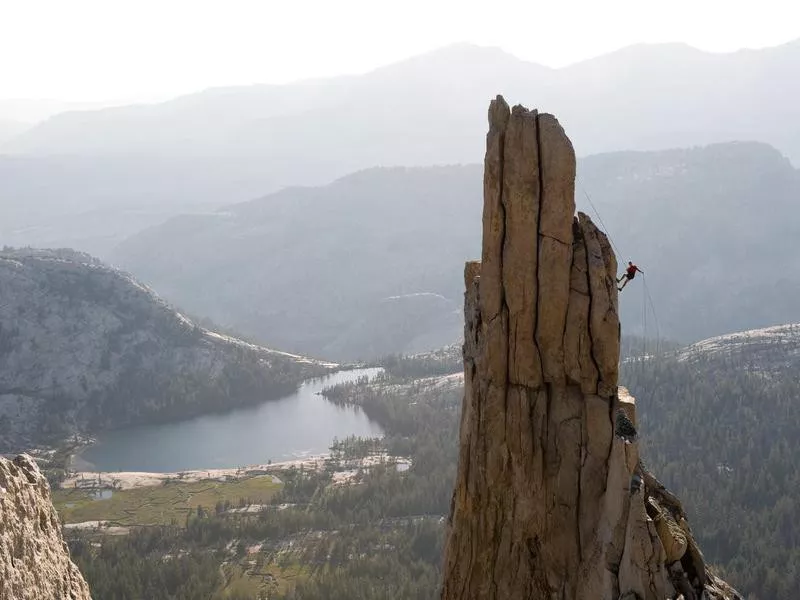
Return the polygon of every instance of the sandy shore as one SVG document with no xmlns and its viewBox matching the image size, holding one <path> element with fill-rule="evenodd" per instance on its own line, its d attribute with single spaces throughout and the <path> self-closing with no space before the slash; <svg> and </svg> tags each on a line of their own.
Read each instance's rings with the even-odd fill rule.
<svg viewBox="0 0 800 600">
<path fill-rule="evenodd" d="M 73 473 L 62 482 L 60 487 L 64 489 L 76 488 L 93 489 L 111 488 L 119 490 L 158 486 L 167 481 L 178 481 L 190 483 L 209 480 L 226 481 L 260 475 L 271 475 L 276 482 L 281 483 L 276 474 L 283 470 L 295 468 L 318 472 L 326 467 L 327 461 L 331 458 L 329 454 L 318 454 L 292 460 L 237 468 L 194 470 L 167 473 L 147 472 L 107 472 L 81 471 Z M 399 471 L 404 471 L 411 467 L 411 462 L 408 458 L 389 456 L 385 454 L 377 454 L 360 459 L 337 462 L 338 468 L 334 474 L 334 484 L 344 484 L 353 480 L 360 470 L 371 468 L 383 462 L 395 462 Z"/>
<path fill-rule="evenodd" d="M 287 461 L 235 468 L 219 469 L 192 470 L 168 473 L 136 472 L 106 472 L 84 471 L 73 473 L 61 483 L 61 488 L 112 488 L 121 490 L 162 485 L 165 481 L 172 480 L 187 482 L 194 482 L 206 480 L 218 480 L 222 481 L 247 477 L 262 474 L 270 474 L 294 467 L 309 470 L 318 470 L 323 468 L 330 455 L 320 454 Z"/>
<path fill-rule="evenodd" d="M 106 535 L 127 535 L 130 531 L 130 527 L 116 526 L 112 525 L 107 521 L 85 521 L 87 522 L 75 523 L 67 523 L 62 526 L 67 530 L 94 531 L 99 531 Z"/>
</svg>

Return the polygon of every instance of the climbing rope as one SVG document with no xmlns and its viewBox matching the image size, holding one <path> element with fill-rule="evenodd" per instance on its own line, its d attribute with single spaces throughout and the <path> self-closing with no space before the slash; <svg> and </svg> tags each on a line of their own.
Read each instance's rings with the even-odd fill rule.
<svg viewBox="0 0 800 600">
<path fill-rule="evenodd" d="M 642 362 L 647 361 L 647 314 L 648 306 L 646 300 L 646 286 L 642 285 L 643 290 L 642 295 L 642 321 L 643 325 L 642 350 Z M 644 275 L 642 275 L 642 280 L 644 283 Z"/>
<path fill-rule="evenodd" d="M 717 388 L 717 383 L 716 379 L 710 379 L 707 374 L 703 374 L 694 364 L 691 355 L 687 354 L 682 362 L 690 373 L 694 375 L 697 381 L 705 381 L 708 385 L 710 392 L 721 406 L 723 402 Z M 656 351 L 654 355 L 655 362 L 654 367 L 658 368 L 663 357 L 660 345 L 661 338 L 660 333 L 660 327 L 657 312 L 653 300 L 646 283 L 646 279 L 643 275 L 643 285 L 644 291 L 651 313 L 653 317 L 656 330 Z M 676 359 L 679 352 L 675 352 Z"/>
<path fill-rule="evenodd" d="M 660 326 L 656 308 L 648 287 L 645 275 L 641 273 L 643 292 L 643 303 L 642 316 L 643 334 L 642 357 L 638 368 L 644 370 L 648 360 L 647 347 L 647 320 L 648 308 L 652 315 L 656 331 L 655 342 L 655 351 L 652 358 L 655 369 L 661 364 L 662 355 Z M 599 211 L 576 174 L 576 183 L 585 197 L 606 234 L 615 252 L 618 257 L 625 256 L 616 245 L 608 227 L 603 220 Z M 692 362 L 692 358 L 688 354 L 683 362 L 688 370 L 701 380 L 705 378 Z M 710 391 L 721 404 L 721 398 L 716 388 L 716 381 L 709 383 Z"/>
<path fill-rule="evenodd" d="M 647 358 L 647 318 L 648 302 L 655 320 L 657 333 L 656 336 L 656 353 L 660 352 L 660 336 L 657 317 L 653 303 L 646 285 L 646 283 L 644 283 L 642 317 L 642 362 Z M 580 180 L 576 174 L 576 182 L 582 193 L 591 207 L 599 223 L 605 232 L 618 258 L 626 256 L 620 250 L 613 238 L 609 229 L 592 199 Z M 644 273 L 641 274 L 643 282 L 644 282 Z"/>
<path fill-rule="evenodd" d="M 654 303 L 653 302 L 652 297 L 647 286 L 646 278 L 644 274 L 642 275 L 643 288 L 649 305 L 652 313 L 656 329 L 656 355 L 660 355 L 660 327 Z"/>
<path fill-rule="evenodd" d="M 619 257 L 625 256 L 619 249 L 615 243 L 611 235 L 610 230 L 604 222 L 598 210 L 576 174 L 576 182 L 592 208 L 599 222 L 606 234 L 618 258 Z"/>
</svg>

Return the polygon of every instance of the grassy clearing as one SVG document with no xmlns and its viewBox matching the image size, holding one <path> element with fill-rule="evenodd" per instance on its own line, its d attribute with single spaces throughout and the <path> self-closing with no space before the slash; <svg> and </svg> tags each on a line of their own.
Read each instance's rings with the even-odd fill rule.
<svg viewBox="0 0 800 600">
<path fill-rule="evenodd" d="M 253 598 L 257 598 L 259 593 L 271 589 L 269 582 L 265 581 L 264 577 L 259 577 L 252 573 L 248 575 L 247 569 L 243 566 L 238 564 L 230 564 L 224 566 L 222 570 L 226 582 L 219 595 L 222 598 L 248 596 Z"/>
<path fill-rule="evenodd" d="M 308 567 L 297 563 L 283 567 L 275 565 L 270 565 L 272 574 L 276 576 L 277 581 L 277 585 L 276 589 L 281 593 L 287 592 L 295 586 L 298 581 L 309 577 L 311 573 Z"/>
<path fill-rule="evenodd" d="M 188 512 L 195 511 L 198 505 L 213 512 L 216 503 L 228 501 L 236 506 L 243 498 L 247 503 L 266 504 L 281 485 L 272 481 L 272 476 L 265 475 L 227 482 L 207 481 L 188 483 L 173 481 L 158 487 L 146 487 L 114 492 L 110 499 L 94 500 L 90 491 L 75 489 L 59 489 L 53 491 L 53 503 L 66 524 L 98 520 L 109 521 L 113 524 L 127 526 L 168 524 L 173 521 L 180 523 L 185 519 Z"/>
<path fill-rule="evenodd" d="M 289 591 L 301 580 L 310 576 L 309 568 L 293 560 L 290 564 L 279 564 L 275 562 L 268 562 L 260 566 L 253 565 L 252 556 L 237 564 L 228 564 L 222 569 L 226 580 L 225 588 L 220 591 L 220 596 L 225 599 L 235 594 L 246 595 L 256 598 L 259 593 L 272 595 Z"/>
<path fill-rule="evenodd" d="M 256 598 L 265 596 L 270 597 L 276 593 L 285 593 L 294 587 L 298 581 L 310 576 L 310 572 L 307 566 L 302 565 L 296 560 L 276 562 L 273 555 L 272 560 L 261 555 L 261 560 L 257 560 L 257 555 L 250 555 L 238 561 L 226 563 L 222 568 L 225 583 L 218 593 L 220 598 L 239 597 L 245 596 Z"/>
</svg>

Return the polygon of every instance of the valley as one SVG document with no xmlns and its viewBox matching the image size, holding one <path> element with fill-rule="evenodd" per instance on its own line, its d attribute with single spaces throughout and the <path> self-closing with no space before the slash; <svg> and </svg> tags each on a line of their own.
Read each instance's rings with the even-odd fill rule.
<svg viewBox="0 0 800 600">
<path fill-rule="evenodd" d="M 260 369 L 276 364 L 294 365 L 299 382 L 280 396 L 179 419 L 138 425 L 134 420 L 111 429 L 74 428 L 68 448 L 54 454 L 40 451 L 72 552 L 99 597 L 153 592 L 153 598 L 195 598 L 201 589 L 212 598 L 347 598 L 377 577 L 387 583 L 387 593 L 408 597 L 407 582 L 416 580 L 420 597 L 429 598 L 439 584 L 441 547 L 456 465 L 456 441 L 463 390 L 461 344 L 415 355 L 395 354 L 371 361 L 369 368 L 352 369 L 242 342 L 227 335 L 190 327 L 182 344 L 198 339 L 238 349 L 236 357 L 261 356 Z M 622 380 L 646 407 L 641 424 L 645 459 L 684 500 L 693 521 L 703 523 L 700 540 L 712 560 L 736 586 L 746 591 L 775 590 L 769 595 L 752 595 L 758 600 L 772 600 L 796 593 L 792 577 L 780 577 L 766 566 L 764 555 L 790 573 L 794 567 L 788 549 L 796 535 L 788 499 L 800 492 L 792 487 L 800 478 L 791 462 L 792 442 L 800 433 L 793 401 L 799 392 L 793 375 L 800 328 L 792 324 L 711 338 L 689 346 L 632 336 L 623 339 Z M 139 327 L 156 318 L 159 335 L 188 322 L 146 288 L 92 258 L 67 252 L 6 250 L 3 256 L 17 280 L 58 287 L 47 305 L 12 309 L 7 301 L 4 314 L 26 315 L 26 311 L 54 311 L 61 320 L 8 320 L 3 330 L 10 341 L 44 323 L 49 331 L 78 331 L 66 319 L 93 295 L 59 280 L 61 267 L 121 298 L 120 308 L 146 316 Z M 49 373 L 68 390 L 74 371 L 50 367 Z M 136 571 L 121 574 L 117 565 L 133 552 L 140 557 Z M 20 346 L 5 345 L 6 360 L 18 360 Z M 196 575 L 174 579 L 171 568 Z M 16 298 L 13 286 L 5 285 L 5 298 Z M 733 519 L 742 523 L 736 530 L 725 525 Z M 97 444 L 85 446 L 89 432 Z M 145 581 L 158 581 L 158 593 Z M 109 338 L 96 340 L 101 350 Z"/>
<path fill-rule="evenodd" d="M 349 437 L 335 441 L 325 455 L 243 469 L 129 477 L 125 473 L 72 474 L 53 495 L 64 521 L 72 553 L 99 595 L 134 594 L 154 581 L 164 584 L 153 598 L 190 598 L 200 590 L 214 598 L 290 598 L 296 593 L 316 594 L 343 576 L 337 568 L 354 569 L 349 585 L 363 585 L 380 571 L 392 575 L 386 593 L 401 593 L 412 582 L 423 596 L 436 586 L 436 544 L 441 544 L 441 531 L 455 466 L 454 441 L 457 431 L 461 379 L 441 374 L 420 379 L 386 374 L 372 380 L 342 380 L 324 389 L 327 397 L 338 405 L 356 406 L 380 423 L 386 434 L 381 438 Z M 392 361 L 397 369 L 421 373 L 452 371 L 458 355 L 448 352 L 418 359 Z M 121 573 L 126 555 L 146 543 L 143 559 L 148 567 Z M 187 574 L 179 581 L 164 583 L 173 567 Z M 110 490 L 110 495 L 96 500 L 98 490 Z M 371 556 L 352 561 L 369 547 Z M 165 553 L 180 563 L 162 561 Z"/>
<path fill-rule="evenodd" d="M 0 97 L 0 600 L 517 600 L 797 600 L 800 596 L 800 296 L 800 78 L 800 41 L 777 31 L 778 8 L 671 7 L 672 20 L 652 7 L 539 6 L 350 6 L 306 5 L 148 7 L 14 6 L 0 46 L 12 60 Z M 559 63 L 535 62 L 548 53 L 572 57 Z M 622 284 L 628 260 L 641 268 Z"/>
<path fill-rule="evenodd" d="M 102 582 L 128 545 L 139 547 L 147 537 L 153 558 L 181 550 L 184 565 L 202 565 L 210 548 L 218 548 L 215 560 L 224 565 L 222 579 L 213 581 L 213 598 L 227 598 L 239 588 L 266 598 L 317 598 L 321 595 L 337 600 L 381 577 L 389 593 L 405 594 L 402 582 L 419 579 L 421 597 L 430 598 L 438 584 L 441 539 L 456 465 L 455 445 L 463 391 L 459 346 L 439 352 L 387 359 L 387 372 L 372 382 L 346 382 L 325 390 L 329 401 L 358 406 L 385 430 L 384 438 L 342 439 L 324 455 L 286 464 L 261 465 L 256 471 L 235 470 L 167 475 L 99 501 L 88 498 L 95 483 L 88 474 L 77 490 L 69 487 L 81 481 L 73 477 L 53 496 L 67 525 L 71 548 L 79 548 L 79 564 L 103 590 L 123 589 L 123 583 Z M 774 332 L 743 332 L 731 338 L 738 340 L 736 358 L 718 353 L 716 340 L 674 350 L 649 361 L 623 361 L 622 383 L 629 387 L 644 410 L 640 429 L 645 462 L 661 473 L 664 483 L 682 497 L 708 558 L 739 588 L 757 600 L 791 598 L 797 591 L 789 549 L 799 534 L 787 499 L 796 496 L 800 473 L 792 460 L 792 442 L 800 433 L 794 399 L 800 393 L 789 358 L 795 354 L 781 341 L 797 327 L 787 326 Z M 628 339 L 624 345 L 633 359 L 644 346 L 654 348 L 657 340 Z M 764 387 L 762 376 L 747 365 L 772 365 L 770 386 Z M 68 525 L 89 521 L 107 521 L 97 530 Z M 104 556 L 90 550 L 89 539 L 106 547 Z M 113 487 L 115 472 L 103 475 L 104 486 Z M 393 464 L 407 459 L 411 468 L 399 471 Z M 681 357 L 689 352 L 695 357 L 691 367 Z M 191 598 L 185 591 L 169 588 L 179 597 Z M 139 524 L 159 525 L 162 529 L 136 528 Z M 422 539 L 439 540 L 432 546 L 422 546 Z M 772 565 L 783 565 L 780 577 Z M 365 462 L 369 456 L 385 458 Z"/>
</svg>

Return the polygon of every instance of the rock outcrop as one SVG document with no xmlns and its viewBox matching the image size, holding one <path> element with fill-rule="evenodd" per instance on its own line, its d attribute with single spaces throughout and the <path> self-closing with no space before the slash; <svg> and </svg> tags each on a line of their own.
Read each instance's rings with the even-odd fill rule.
<svg viewBox="0 0 800 600">
<path fill-rule="evenodd" d="M 616 285 L 617 262 L 607 236 L 583 213 L 574 216 L 575 157 L 571 143 L 554 116 L 507 105 L 500 96 L 490 106 L 485 166 L 482 261 L 466 264 L 464 369 L 465 385 L 458 474 L 452 504 L 444 571 L 443 600 L 525 599 L 542 600 L 662 600 L 682 597 L 686 600 L 732 600 L 740 597 L 706 567 L 679 502 L 643 467 L 638 455 L 635 402 L 618 383 L 620 329 Z M 623 432 L 615 432 L 619 410 L 625 414 Z"/>
<path fill-rule="evenodd" d="M 80 572 L 70 559 L 57 514 L 51 502 L 49 484 L 32 459 L 26 455 L 20 455 L 12 462 L 0 457 L 0 600 L 91 600 L 89 589 Z"/>
</svg>

